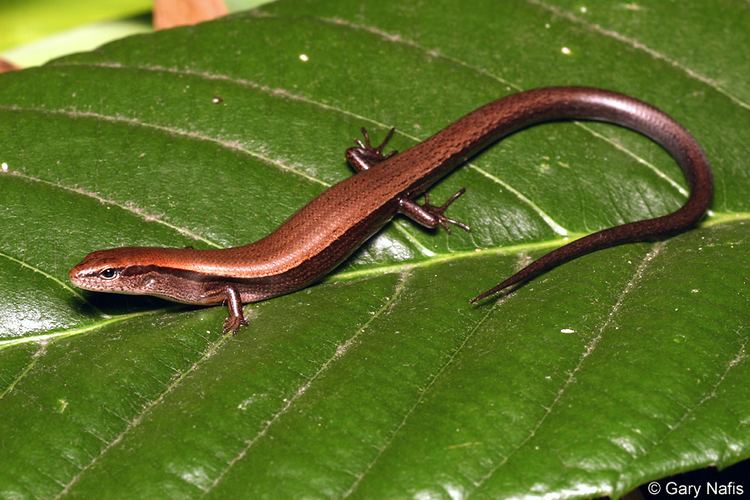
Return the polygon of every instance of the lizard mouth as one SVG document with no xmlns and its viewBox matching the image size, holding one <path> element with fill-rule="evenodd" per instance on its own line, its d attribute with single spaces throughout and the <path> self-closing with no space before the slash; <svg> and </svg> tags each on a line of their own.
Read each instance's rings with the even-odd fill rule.
<svg viewBox="0 0 750 500">
<path fill-rule="evenodd" d="M 68 276 L 71 283 L 77 287 L 85 290 L 98 291 L 101 289 L 98 285 L 97 281 L 90 271 L 88 272 L 76 266 L 69 271 Z"/>
</svg>

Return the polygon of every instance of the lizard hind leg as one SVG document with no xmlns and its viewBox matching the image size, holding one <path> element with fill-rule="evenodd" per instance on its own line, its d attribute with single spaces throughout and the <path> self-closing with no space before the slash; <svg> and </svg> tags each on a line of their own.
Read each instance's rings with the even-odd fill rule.
<svg viewBox="0 0 750 500">
<path fill-rule="evenodd" d="M 443 214 L 451 204 L 466 191 L 462 188 L 441 205 L 432 205 L 429 200 L 429 195 L 425 193 L 425 202 L 421 205 L 404 196 L 399 198 L 400 207 L 399 212 L 426 228 L 433 229 L 439 226 L 450 232 L 450 224 L 455 225 L 466 231 L 470 230 L 468 225 L 447 217 Z M 398 153 L 394 150 L 384 155 L 384 149 L 394 134 L 395 128 L 390 129 L 381 143 L 377 146 L 372 145 L 368 131 L 362 127 L 363 140 L 359 139 L 355 140 L 355 147 L 346 150 L 346 159 L 350 166 L 357 172 L 363 172 Z"/>
<path fill-rule="evenodd" d="M 455 193 L 445 202 L 438 206 L 430 204 L 429 195 L 425 193 L 425 201 L 421 205 L 405 197 L 400 198 L 400 207 L 399 212 L 419 224 L 427 228 L 433 229 L 439 226 L 450 232 L 450 224 L 454 225 L 468 232 L 470 230 L 469 226 L 463 223 L 445 216 L 444 213 L 452 203 L 465 193 L 465 188 L 462 188 Z"/>
</svg>

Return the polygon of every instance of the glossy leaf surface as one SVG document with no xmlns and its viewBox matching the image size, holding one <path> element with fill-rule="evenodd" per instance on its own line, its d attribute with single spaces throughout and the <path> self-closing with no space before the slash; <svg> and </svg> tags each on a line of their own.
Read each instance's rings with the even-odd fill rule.
<svg viewBox="0 0 750 500">
<path fill-rule="evenodd" d="M 7 496 L 92 496 L 107 490 L 113 496 L 361 496 L 492 497 L 531 494 L 577 497 L 625 493 L 645 481 L 712 464 L 726 466 L 750 456 L 748 360 L 750 174 L 745 155 L 750 138 L 748 92 L 732 51 L 705 48 L 702 36 L 722 40 L 722 23 L 702 24 L 705 12 L 694 6 L 644 1 L 638 9 L 533 1 L 475 2 L 470 9 L 455 2 L 280 2 L 204 25 L 135 37 L 0 79 L 0 192 L 0 449 L 0 492 Z M 472 226 L 472 232 L 431 233 L 397 219 L 321 285 L 246 308 L 252 324 L 235 337 L 220 336 L 223 308 L 186 308 L 150 299 L 89 294 L 70 288 L 66 271 L 92 249 L 126 245 L 224 247 L 261 238 L 318 193 L 351 174 L 342 155 L 364 125 L 378 138 L 392 125 L 399 128 L 391 146 L 402 151 L 485 102 L 521 89 L 566 84 L 599 86 L 625 92 L 662 107 L 695 134 L 711 159 L 717 184 L 712 214 L 700 228 L 658 243 L 629 245 L 597 253 L 559 267 L 496 303 L 472 307 L 467 300 L 537 255 L 584 233 L 673 210 L 686 198 L 681 173 L 668 155 L 644 137 L 616 127 L 585 122 L 541 125 L 505 139 L 444 180 L 431 192 L 438 201 L 464 185 L 468 192 L 449 212 Z M 714 12 L 732 26 L 750 21 L 749 11 L 730 3 Z M 672 17 L 686 35 L 663 38 L 651 16 Z"/>
</svg>

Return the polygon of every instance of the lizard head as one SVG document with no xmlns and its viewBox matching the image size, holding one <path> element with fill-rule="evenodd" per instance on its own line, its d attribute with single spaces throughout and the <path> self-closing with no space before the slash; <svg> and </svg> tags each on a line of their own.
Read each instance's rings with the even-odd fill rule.
<svg viewBox="0 0 750 500">
<path fill-rule="evenodd" d="M 149 294 L 149 267 L 145 264 L 148 260 L 146 255 L 149 249 L 134 247 L 120 248 L 96 251 L 89 254 L 78 264 L 69 271 L 69 279 L 76 286 L 83 289 L 92 291 L 122 293 L 127 294 Z"/>
</svg>

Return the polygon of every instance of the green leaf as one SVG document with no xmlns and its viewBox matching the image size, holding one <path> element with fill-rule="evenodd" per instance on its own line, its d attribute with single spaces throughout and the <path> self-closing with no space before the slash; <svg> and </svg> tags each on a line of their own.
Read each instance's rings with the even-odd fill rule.
<svg viewBox="0 0 750 500">
<path fill-rule="evenodd" d="M 117 18 L 139 14 L 149 10 L 151 2 L 147 0 L 110 0 L 106 3 L 93 0 L 78 0 L 73 2 L 65 0 L 4 0 L 0 8 L 0 14 L 3 18 L 4 29 L 0 35 L 0 51 L 22 44 L 31 42 L 46 36 L 86 24 L 112 20 Z"/>
<path fill-rule="evenodd" d="M 92 0 L 5 0 L 0 6 L 0 16 L 3 20 L 4 29 L 0 34 L 0 58 L 21 67 L 27 67 L 39 65 L 61 56 L 93 49 L 103 44 L 130 35 L 152 31 L 150 9 L 154 1 L 138 0 L 118 0 L 103 2 Z M 230 12 L 256 7 L 271 0 L 226 0 L 225 3 Z"/>
<path fill-rule="evenodd" d="M 750 19 L 747 8 L 727 2 L 720 8 L 660 1 L 588 6 L 542 0 L 487 2 L 453 2 L 280 2 L 212 23 L 131 38 L 39 68 L 0 76 L 0 160 L 8 169 L 0 178 L 0 335 L 0 491 L 5 496 L 108 495 L 116 497 L 233 496 L 493 497 L 528 494 L 572 497 L 623 494 L 645 481 L 708 465 L 727 466 L 750 456 L 748 360 L 750 173 L 745 164 L 750 102 L 732 38 Z M 676 209 L 685 198 L 684 183 L 674 162 L 652 142 L 627 130 L 593 123 L 558 123 L 534 127 L 500 142 L 434 188 L 437 201 L 465 185 L 468 193 L 449 212 L 472 226 L 472 232 L 428 232 L 398 219 L 320 285 L 246 308 L 251 324 L 234 337 L 220 334 L 224 308 L 184 308 L 147 298 L 90 294 L 70 288 L 66 271 L 92 249 L 124 245 L 223 247 L 261 238 L 327 186 L 351 175 L 342 155 L 363 125 L 377 138 L 396 125 L 393 147 L 402 151 L 483 103 L 521 89 L 560 84 L 594 85 L 621 91 L 658 105 L 688 127 L 703 145 L 713 165 L 717 190 L 711 215 L 701 227 L 659 243 L 626 245 L 587 256 L 553 270 L 496 303 L 473 307 L 466 302 L 528 260 L 578 235 Z M 667 20 L 680 28 L 675 36 L 662 35 Z"/>
</svg>

